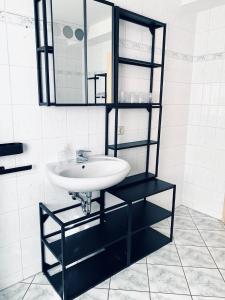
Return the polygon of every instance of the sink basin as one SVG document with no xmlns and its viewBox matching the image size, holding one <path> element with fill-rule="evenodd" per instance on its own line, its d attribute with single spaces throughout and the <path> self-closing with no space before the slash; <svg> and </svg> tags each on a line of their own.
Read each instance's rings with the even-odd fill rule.
<svg viewBox="0 0 225 300">
<path fill-rule="evenodd" d="M 77 163 L 74 159 L 66 162 L 51 163 L 47 164 L 47 173 L 49 178 L 51 182 L 57 186 L 62 188 L 70 192 L 91 192 L 105 189 L 115 185 L 122 181 L 128 174 L 130 170 L 130 165 L 126 161 L 121 159 L 108 156 L 91 156 L 87 162 L 83 163 Z"/>
</svg>

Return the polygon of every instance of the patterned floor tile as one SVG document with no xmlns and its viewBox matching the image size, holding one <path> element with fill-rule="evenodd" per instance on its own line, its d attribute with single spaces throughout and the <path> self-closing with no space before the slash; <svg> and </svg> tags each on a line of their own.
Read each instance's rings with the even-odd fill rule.
<svg viewBox="0 0 225 300">
<path fill-rule="evenodd" d="M 218 268 L 225 269 L 225 248 L 213 248 L 209 247 L 209 250 L 214 259 L 216 263 Z"/>
<path fill-rule="evenodd" d="M 147 263 L 151 264 L 162 265 L 180 266 L 181 265 L 179 257 L 175 246 L 173 245 L 166 245 L 166 246 L 153 253 L 147 257 Z"/>
<path fill-rule="evenodd" d="M 175 211 L 175 215 L 178 216 L 190 216 L 190 214 L 188 208 L 182 205 L 181 205 L 177 207 L 176 207 Z"/>
<path fill-rule="evenodd" d="M 111 282 L 110 287 L 113 289 L 129 290 L 142 291 L 149 291 L 147 269 L 146 265 L 142 264 L 135 264 L 115 275 L 111 278 Z"/>
<path fill-rule="evenodd" d="M 110 290 L 109 295 L 109 300 L 143 300 L 150 300 L 150 296 L 148 292 L 142 292 L 130 291 L 114 290 Z"/>
<path fill-rule="evenodd" d="M 49 283 L 47 279 L 43 273 L 37 273 L 39 274 L 35 275 L 35 277 L 32 283 L 34 284 L 49 285 Z"/>
<path fill-rule="evenodd" d="M 181 295 L 169 294 L 155 293 L 151 293 L 151 300 L 191 300 L 191 296 L 185 295 Z"/>
<path fill-rule="evenodd" d="M 216 268 L 216 266 L 207 248 L 206 247 L 186 246 L 177 246 L 177 249 L 183 266 L 199 267 L 212 268 Z"/>
<path fill-rule="evenodd" d="M 219 220 L 208 217 L 195 217 L 193 220 L 198 229 L 203 230 L 224 230 L 224 224 L 220 221 Z"/>
<path fill-rule="evenodd" d="M 148 265 L 148 270 L 150 286 L 150 290 L 151 292 L 179 294 L 189 294 L 189 290 L 187 285 L 183 271 L 181 267 L 173 266 L 166 266 Z"/>
<path fill-rule="evenodd" d="M 96 289 L 94 288 L 80 296 L 81 297 L 76 298 L 76 300 L 107 300 L 108 298 L 108 289 Z"/>
<path fill-rule="evenodd" d="M 184 267 L 184 269 L 192 295 L 206 296 L 217 297 L 225 297 L 225 283 L 220 273 L 217 269 L 206 269 L 200 268 Z"/>
<path fill-rule="evenodd" d="M 190 214 L 193 218 L 200 217 L 209 217 L 209 216 L 203 213 L 196 210 L 194 210 L 190 208 L 188 208 Z"/>
<path fill-rule="evenodd" d="M 191 297 L 194 299 L 192 300 L 225 300 L 225 298 L 210 297 L 195 296 Z"/>
<path fill-rule="evenodd" d="M 28 288 L 29 288 L 29 284 L 23 283 L 18 283 L 6 289 L 0 291 L 0 299 L 3 300 L 21 300 L 25 294 Z"/>
<path fill-rule="evenodd" d="M 220 271 L 224 279 L 225 282 L 225 270 L 220 269 Z"/>
<path fill-rule="evenodd" d="M 27 278 L 22 280 L 21 282 L 30 284 L 33 280 L 35 276 L 31 276 Z"/>
<path fill-rule="evenodd" d="M 205 246 L 205 244 L 198 231 L 199 230 L 184 230 L 176 229 L 174 233 L 174 236 L 176 245 L 196 246 Z"/>
<path fill-rule="evenodd" d="M 196 227 L 194 223 L 192 218 L 188 216 L 175 216 L 174 227 L 177 229 L 185 229 L 192 230 L 196 229 Z"/>
<path fill-rule="evenodd" d="M 24 298 L 24 300 L 60 300 L 60 298 L 53 289 L 50 285 L 42 285 L 32 284 L 26 294 Z"/>
<path fill-rule="evenodd" d="M 225 231 L 212 231 L 200 230 L 201 235 L 203 238 L 205 242 L 208 247 L 218 247 L 225 248 Z"/>
</svg>

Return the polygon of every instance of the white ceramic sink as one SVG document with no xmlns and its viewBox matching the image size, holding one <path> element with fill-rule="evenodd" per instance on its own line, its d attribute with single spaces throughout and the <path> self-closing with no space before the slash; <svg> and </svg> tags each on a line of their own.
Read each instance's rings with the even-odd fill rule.
<svg viewBox="0 0 225 300">
<path fill-rule="evenodd" d="M 117 184 L 123 180 L 128 174 L 130 170 L 130 165 L 124 160 L 117 158 L 106 156 L 90 156 L 88 161 L 84 163 L 77 163 L 74 159 L 66 162 L 51 163 L 47 164 L 47 173 L 49 178 L 51 182 L 57 186 L 62 188 L 70 192 L 89 192 L 101 190 L 108 188 Z"/>
</svg>

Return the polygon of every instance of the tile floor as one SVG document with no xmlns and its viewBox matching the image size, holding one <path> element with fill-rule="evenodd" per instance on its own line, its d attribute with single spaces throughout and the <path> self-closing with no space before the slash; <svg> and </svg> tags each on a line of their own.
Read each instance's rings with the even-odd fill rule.
<svg viewBox="0 0 225 300">
<path fill-rule="evenodd" d="M 176 210 L 174 240 L 173 242 L 151 255 L 119 273 L 95 288 L 78 298 L 80 300 L 188 300 L 225 300 L 225 226 L 222 222 L 180 205 Z M 0 300 L 58 300 L 58 297 L 47 281 L 44 276 L 40 273 L 7 289 L 0 291 Z M 169 220 L 165 220 L 153 226 L 158 230 L 164 234 L 168 234 L 169 228 Z"/>
</svg>

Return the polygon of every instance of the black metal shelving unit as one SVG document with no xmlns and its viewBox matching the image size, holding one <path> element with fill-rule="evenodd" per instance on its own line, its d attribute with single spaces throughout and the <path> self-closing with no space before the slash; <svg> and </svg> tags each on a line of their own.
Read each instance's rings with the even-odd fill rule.
<svg viewBox="0 0 225 300">
<path fill-rule="evenodd" d="M 176 189 L 176 185 L 157 179 L 158 172 L 160 137 L 162 109 L 163 76 L 164 66 L 165 44 L 166 25 L 162 23 L 117 7 L 115 7 L 114 14 L 115 19 L 114 46 L 115 63 L 114 68 L 114 103 L 106 106 L 106 117 L 105 154 L 112 150 L 115 157 L 120 150 L 137 147 L 146 147 L 146 167 L 143 173 L 130 176 L 120 183 L 100 193 L 100 197 L 93 200 L 99 204 L 99 210 L 86 216 L 65 222 L 60 219 L 60 213 L 77 208 L 80 204 L 52 211 L 44 204 L 40 202 L 40 222 L 42 269 L 51 284 L 62 299 L 67 300 L 73 299 L 127 267 L 171 242 L 173 238 L 173 231 Z M 158 103 L 118 103 L 118 68 L 120 62 L 149 68 L 151 74 L 150 87 L 150 92 L 153 91 L 154 68 L 161 68 L 160 94 Z M 131 59 L 119 58 L 119 19 L 121 19 L 148 27 L 152 36 L 151 62 L 145 62 Z M 148 114 L 148 131 L 146 140 L 118 144 L 118 114 L 120 109 L 145 109 Z M 146 197 L 149 197 L 170 190 L 172 191 L 172 207 L 170 211 L 148 201 Z M 155 30 L 163 27 L 162 63 L 157 65 L 154 61 L 155 41 Z M 168 237 L 155 230 L 151 226 L 167 218 L 171 218 L 170 236 Z M 153 109 L 159 110 L 158 133 L 157 140 L 151 140 L 151 126 Z M 115 109 L 115 133 L 113 146 L 109 144 L 109 113 Z M 155 172 L 149 172 L 150 149 L 154 144 L 157 148 Z M 122 200 L 119 204 L 106 208 L 105 203 L 105 196 L 107 192 Z M 46 234 L 44 229 L 47 218 L 53 219 L 59 227 L 57 231 Z M 74 233 L 73 229 L 94 221 L 99 221 L 87 229 Z M 57 262 L 50 265 L 46 259 L 46 248 L 52 253 Z M 54 271 L 59 265 L 61 270 Z"/>
<path fill-rule="evenodd" d="M 99 203 L 100 210 L 87 216 L 65 222 L 61 220 L 58 214 L 78 207 L 80 204 L 75 205 L 54 211 L 49 210 L 42 202 L 39 206 L 40 214 L 41 248 L 42 258 L 42 269 L 51 284 L 62 299 L 73 299 L 120 271 L 162 247 L 170 242 L 172 238 L 172 227 L 170 238 L 163 235 L 150 227 L 151 226 L 163 220 L 172 216 L 172 212 L 144 200 L 140 201 L 135 200 L 143 198 L 139 191 L 135 191 L 136 198 L 131 198 L 128 202 L 129 194 L 126 198 L 123 195 L 129 187 L 122 187 L 123 192 L 117 195 L 123 200 L 120 204 L 112 206 L 108 208 L 104 208 L 104 192 L 102 192 L 100 197 L 94 200 Z M 174 189 L 174 185 L 170 185 L 159 180 L 157 184 L 151 187 L 146 194 L 150 195 L 168 189 Z M 52 218 L 61 229 L 51 233 L 45 234 L 44 229 L 44 224 L 48 218 Z M 99 219 L 99 224 L 93 226 L 77 233 L 66 236 L 66 232 L 85 224 L 90 223 Z M 46 248 L 53 254 L 57 262 L 51 265 L 46 262 Z M 53 272 L 54 268 L 60 266 L 60 270 Z M 56 241 L 55 238 L 59 235 L 61 236 Z"/>
<path fill-rule="evenodd" d="M 138 260 L 138 253 L 143 252 L 147 255 L 152 252 L 160 248 L 168 238 L 149 228 L 142 230 L 136 235 L 133 234 L 133 219 L 135 215 L 134 210 L 134 203 L 141 199 L 146 206 L 150 205 L 146 198 L 171 189 L 173 190 L 172 203 L 170 241 L 173 237 L 173 229 L 176 189 L 176 185 L 158 179 L 159 154 L 161 130 L 162 110 L 163 83 L 164 75 L 165 50 L 166 36 L 166 24 L 145 17 L 115 6 L 114 19 L 114 104 L 106 106 L 105 150 L 105 154 L 108 155 L 111 149 L 115 157 L 119 156 L 117 152 L 126 149 L 141 147 L 146 147 L 146 165 L 143 173 L 134 175 L 126 178 L 123 182 L 107 190 L 111 194 L 126 202 L 128 206 L 128 226 L 127 249 L 128 253 L 127 258 L 127 265 L 128 265 Z M 120 103 L 118 95 L 119 77 L 119 64 L 126 64 L 149 69 L 150 73 L 149 92 L 152 93 L 154 86 L 154 70 L 157 68 L 161 70 L 160 81 L 160 89 L 158 102 L 148 103 Z M 119 52 L 119 28 L 120 20 L 126 21 L 143 26 L 148 28 L 151 35 L 151 61 L 144 61 L 135 59 L 120 57 Z M 148 113 L 148 128 L 146 140 L 123 143 L 118 143 L 119 111 L 122 109 L 145 109 Z M 161 63 L 155 63 L 156 33 L 157 29 L 162 29 L 163 33 L 162 42 L 162 50 Z M 113 145 L 109 144 L 109 118 L 111 110 L 115 110 L 115 120 L 114 141 Z M 152 116 L 153 110 L 158 110 L 158 127 L 156 140 L 151 140 L 152 122 Z M 149 171 L 150 151 L 153 145 L 157 146 L 155 169 L 152 173 Z M 158 210 L 153 212 L 157 216 L 163 214 L 164 209 L 159 207 Z M 138 245 L 136 249 L 133 248 L 135 244 Z"/>
</svg>

